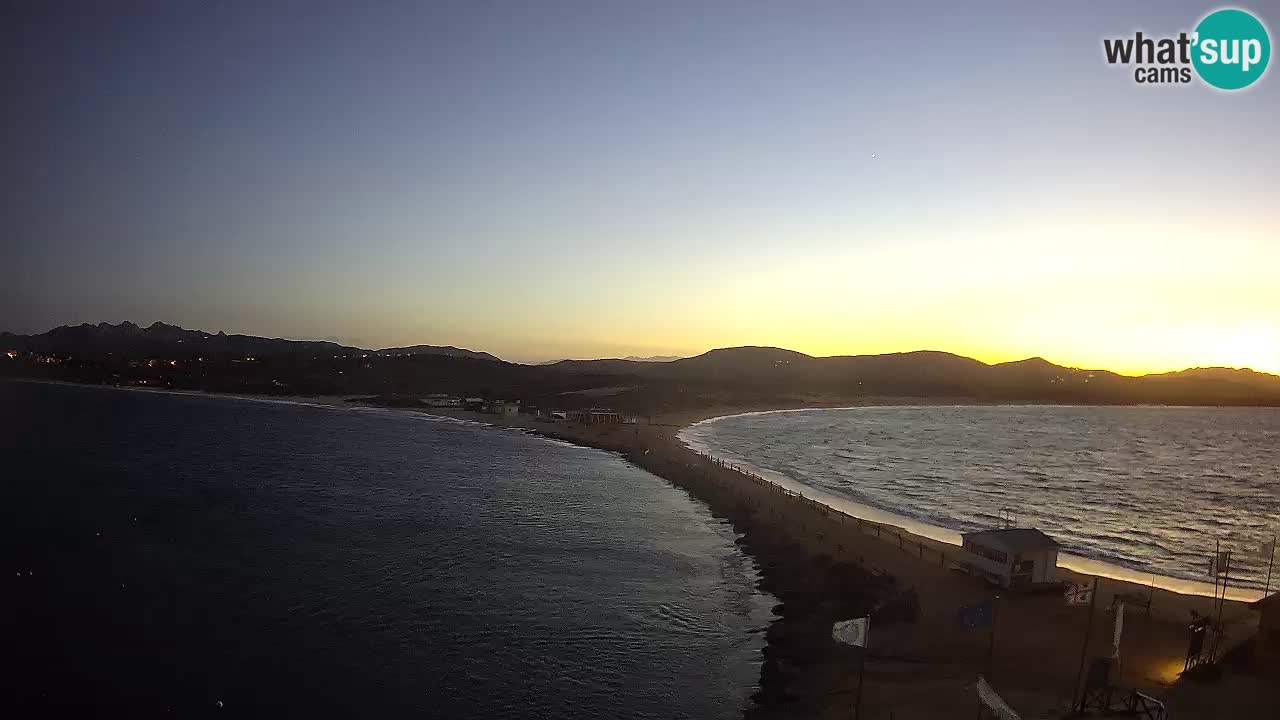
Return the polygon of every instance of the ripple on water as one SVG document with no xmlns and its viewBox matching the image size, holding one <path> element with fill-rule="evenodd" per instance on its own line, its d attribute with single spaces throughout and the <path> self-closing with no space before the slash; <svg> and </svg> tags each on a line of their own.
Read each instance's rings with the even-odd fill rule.
<svg viewBox="0 0 1280 720">
<path fill-rule="evenodd" d="M 19 621 L 4 641 L 24 662 L 8 679 L 29 696 L 5 697 L 14 717 L 60 715 L 20 710 L 24 700 L 57 698 L 115 708 L 129 707 L 135 715 L 205 715 L 215 697 L 249 715 L 464 718 L 739 718 L 759 678 L 763 627 L 775 600 L 756 591 L 756 568 L 736 545 L 733 530 L 672 486 L 613 455 L 492 428 L 389 412 L 0 382 L 0 412 L 0 452 L 15 481 L 0 483 L 0 525 L 22 541 L 0 544 L 7 567 L 31 567 L 37 575 L 5 596 Z"/>
<path fill-rule="evenodd" d="M 1021 524 L 1041 527 L 1057 537 L 1074 553 L 1144 571 L 1194 580 L 1205 578 L 1205 560 L 1219 538 L 1240 551 L 1257 547 L 1280 527 L 1280 408 L 1009 407 L 875 407 L 734 416 L 694 426 L 683 433 L 688 440 L 842 497 L 958 531 L 976 530 L 998 520 L 1000 507 L 1014 507 Z M 1239 580 L 1261 589 L 1267 564 L 1239 553 Z"/>
</svg>

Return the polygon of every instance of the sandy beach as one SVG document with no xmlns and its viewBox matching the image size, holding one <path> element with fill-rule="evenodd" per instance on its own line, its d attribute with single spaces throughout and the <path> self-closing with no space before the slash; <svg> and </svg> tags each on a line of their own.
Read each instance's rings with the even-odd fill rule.
<svg viewBox="0 0 1280 720">
<path fill-rule="evenodd" d="M 650 423 L 592 425 L 540 422 L 527 415 L 505 416 L 434 408 L 420 412 L 530 432 L 550 438 L 614 452 L 680 488 L 736 529 L 739 545 L 754 559 L 759 571 L 759 588 L 779 599 L 769 628 L 758 690 L 745 714 L 752 718 L 849 718 L 856 690 L 860 653 L 831 641 L 832 622 L 870 614 L 873 619 L 862 692 L 862 718 L 922 719 L 976 717 L 979 710 L 974 684 L 980 672 L 1024 718 L 1060 718 L 1068 713 L 1079 667 L 1089 608 L 1066 606 L 1059 594 L 999 593 L 982 581 L 954 569 L 966 559 L 960 548 L 887 523 L 861 520 L 690 449 L 679 438 L 680 430 L 708 418 L 776 408 L 751 406 L 714 408 L 653 416 Z M 1175 718 L 1268 718 L 1280 716 L 1280 689 L 1259 678 L 1234 673 L 1211 685 L 1179 680 L 1186 652 L 1190 614 L 1213 615 L 1213 599 L 1100 576 L 1088 651 L 1089 656 L 1111 655 L 1112 601 L 1126 600 L 1126 618 L 1117 683 L 1161 699 Z M 1252 635 L 1258 615 L 1244 603 L 1229 600 L 1222 611 L 1226 632 L 1220 653 Z M 958 622 L 959 608 L 991 599 L 995 604 L 994 644 L 990 628 L 967 629 Z M 249 396 L 240 399 L 350 408 L 357 398 L 267 398 Z M 1058 567 L 1058 580 L 1092 584 L 1095 576 Z M 141 393 L 173 391 L 120 388 Z"/>
<path fill-rule="evenodd" d="M 959 547 L 910 533 L 900 527 L 861 521 L 697 453 L 679 441 L 680 429 L 705 418 L 773 408 L 727 407 L 653 417 L 651 425 L 590 425 L 539 422 L 528 416 L 504 417 L 456 411 L 439 414 L 521 429 L 557 439 L 616 452 L 684 490 L 733 526 L 760 570 L 760 588 L 778 598 L 777 618 L 769 628 L 759 690 L 748 717 L 849 718 L 858 677 L 858 653 L 830 641 L 832 622 L 871 613 L 873 621 L 862 695 L 862 718 L 935 718 L 976 717 L 979 710 L 974 684 L 980 672 L 1024 718 L 1055 718 L 1067 714 L 1080 663 L 1089 608 L 1066 606 L 1060 595 L 997 592 L 980 580 L 951 568 L 964 557 Z M 1100 577 L 1088 655 L 1111 655 L 1112 600 L 1128 598 L 1117 683 L 1163 700 L 1174 718 L 1275 717 L 1280 708 L 1278 692 L 1264 683 L 1235 682 L 1229 692 L 1220 684 L 1178 682 L 1186 654 L 1190 613 L 1212 614 L 1213 599 Z M 1224 607 L 1224 649 L 1250 636 L 1257 624 L 1256 613 L 1242 603 L 1229 600 Z M 996 606 L 995 641 L 989 628 L 967 629 L 958 622 L 959 608 L 991 598 Z M 1095 578 L 1059 567 L 1059 580 L 1089 584 Z"/>
</svg>

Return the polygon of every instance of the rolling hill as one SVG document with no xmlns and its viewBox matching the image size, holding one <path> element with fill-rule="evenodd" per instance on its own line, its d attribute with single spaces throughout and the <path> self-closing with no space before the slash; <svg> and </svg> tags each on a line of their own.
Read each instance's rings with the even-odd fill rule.
<svg viewBox="0 0 1280 720">
<path fill-rule="evenodd" d="M 1114 404 L 1280 405 L 1280 377 L 1248 370 L 1206 367 L 1133 378 L 1108 371 L 1062 367 L 1039 357 L 993 365 L 945 352 L 924 351 L 871 355 L 820 357 L 774 347 L 718 348 L 694 357 L 664 361 L 629 359 L 567 360 L 541 365 L 510 364 L 490 354 L 447 346 L 419 345 L 373 351 L 325 341 L 303 341 L 199 331 L 156 322 L 145 328 L 127 323 L 59 327 L 39 335 L 0 334 L 0 350 L 15 353 L 0 368 L 5 375 L 35 375 L 91 382 L 146 381 L 167 386 L 322 394 L 376 393 L 409 395 L 436 392 L 515 398 L 546 404 L 590 403 L 592 389 L 609 388 L 610 403 L 622 407 L 672 408 L 715 405 L 854 402 L 870 397 L 917 398 L 931 401 Z M 63 358 L 54 368 L 35 360 L 44 355 Z"/>
</svg>

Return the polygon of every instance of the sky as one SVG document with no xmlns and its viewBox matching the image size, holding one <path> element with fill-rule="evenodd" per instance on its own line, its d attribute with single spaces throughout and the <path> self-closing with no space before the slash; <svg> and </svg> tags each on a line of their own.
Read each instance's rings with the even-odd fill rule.
<svg viewBox="0 0 1280 720">
<path fill-rule="evenodd" d="M 1280 79 L 1273 68 L 1250 89 L 1227 94 L 1201 84 L 1141 86 L 1128 68 L 1105 64 L 1102 38 L 1187 32 L 1215 5 L 1191 2 L 823 2 L 594 2 L 9 2 L 0 21 L 0 83 L 7 99 L 0 113 L 0 329 L 36 333 L 63 324 L 127 321 L 294 338 L 326 338 L 372 348 L 427 343 L 483 349 L 510 360 L 696 354 L 715 347 L 768 344 L 823 356 L 937 349 L 994 362 L 1041 356 L 1058 363 L 1138 374 L 1197 366 L 1243 366 L 1280 373 Z M 1252 6 L 1276 36 L 1280 7 Z"/>
</svg>

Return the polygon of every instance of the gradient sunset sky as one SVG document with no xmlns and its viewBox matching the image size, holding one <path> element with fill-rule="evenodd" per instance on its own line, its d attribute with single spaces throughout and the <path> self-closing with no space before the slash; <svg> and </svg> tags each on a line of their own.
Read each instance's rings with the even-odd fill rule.
<svg viewBox="0 0 1280 720">
<path fill-rule="evenodd" d="M 368 347 L 429 343 L 479 348 L 513 360 L 698 353 L 722 345 L 776 345 L 819 355 L 941 349 L 993 362 L 1038 355 L 1063 364 L 1138 373 L 1216 364 L 1280 372 L 1280 80 L 1273 67 L 1253 89 L 1225 94 L 1200 84 L 1145 87 L 1102 59 L 1102 38 L 1189 31 L 1214 5 L 1197 2 L 961 3 L 951 2 L 314 2 L 12 3 L 3 13 L 3 90 L 0 329 L 35 333 L 60 324 L 125 320 L 293 338 L 329 338 Z M 1275 38 L 1280 19 L 1253 5 Z"/>
</svg>

